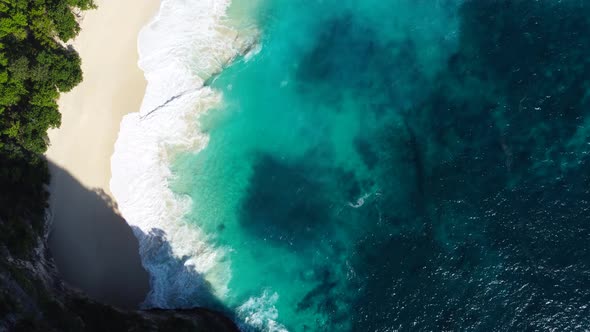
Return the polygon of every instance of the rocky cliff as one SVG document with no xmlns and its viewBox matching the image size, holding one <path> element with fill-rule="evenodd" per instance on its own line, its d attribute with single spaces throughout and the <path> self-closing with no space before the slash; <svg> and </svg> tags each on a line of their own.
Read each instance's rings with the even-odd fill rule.
<svg viewBox="0 0 590 332">
<path fill-rule="evenodd" d="M 46 246 L 50 218 L 46 217 L 41 232 L 36 232 L 34 227 L 28 226 L 21 231 L 22 241 L 33 242 L 28 251 L 21 251 L 17 254 L 11 254 L 12 245 L 0 241 L 0 332 L 9 331 L 77 331 L 221 331 L 239 331 L 231 319 L 218 312 L 202 308 L 175 310 L 147 310 L 125 311 L 91 300 L 81 293 L 69 287 L 61 281 Z M 0 218 L 0 228 L 6 233 L 11 225 Z"/>
</svg>

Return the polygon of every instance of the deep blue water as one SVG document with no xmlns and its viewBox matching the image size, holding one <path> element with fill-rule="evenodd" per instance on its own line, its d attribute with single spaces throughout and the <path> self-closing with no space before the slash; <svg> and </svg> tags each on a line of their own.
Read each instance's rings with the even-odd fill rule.
<svg viewBox="0 0 590 332">
<path fill-rule="evenodd" d="M 212 245 L 232 248 L 227 258 L 232 270 L 228 297 L 220 300 L 244 320 L 258 310 L 268 313 L 254 329 L 286 328 L 291 331 L 487 331 L 586 330 L 590 328 L 590 62 L 590 1 L 529 1 L 340 0 L 308 1 L 264 0 L 256 7 L 254 20 L 261 30 L 262 51 L 250 60 L 238 60 L 210 83 L 224 94 L 224 103 L 201 120 L 211 139 L 206 150 L 181 157 L 175 165 L 177 192 L 191 196 L 195 206 L 187 218 L 211 236 Z"/>
</svg>

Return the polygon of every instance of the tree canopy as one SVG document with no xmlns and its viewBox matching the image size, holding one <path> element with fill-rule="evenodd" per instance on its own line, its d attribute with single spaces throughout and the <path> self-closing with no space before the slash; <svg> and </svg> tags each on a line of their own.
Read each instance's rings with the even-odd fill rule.
<svg viewBox="0 0 590 332">
<path fill-rule="evenodd" d="M 80 31 L 76 12 L 94 7 L 92 0 L 0 0 L 0 148 L 5 149 L 28 150 L 39 154 L 46 150 L 47 144 L 44 138 L 47 129 L 59 126 L 60 117 L 56 101 L 59 92 L 69 91 L 82 80 L 79 55 L 73 50 L 62 43 L 72 38 Z"/>
</svg>

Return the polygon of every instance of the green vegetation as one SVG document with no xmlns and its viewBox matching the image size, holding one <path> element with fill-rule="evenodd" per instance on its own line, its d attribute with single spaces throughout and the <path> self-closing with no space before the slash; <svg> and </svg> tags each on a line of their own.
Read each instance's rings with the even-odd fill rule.
<svg viewBox="0 0 590 332">
<path fill-rule="evenodd" d="M 36 235 L 41 230 L 48 196 L 44 187 L 49 179 L 46 163 L 42 156 L 48 147 L 47 130 L 60 126 L 61 118 L 57 103 L 59 93 L 69 91 L 82 80 L 81 61 L 76 51 L 63 43 L 78 35 L 80 28 L 77 20 L 78 12 L 96 7 L 92 0 L 0 0 L 0 223 L 0 240 L 14 256 L 22 257 L 30 253 Z"/>
</svg>

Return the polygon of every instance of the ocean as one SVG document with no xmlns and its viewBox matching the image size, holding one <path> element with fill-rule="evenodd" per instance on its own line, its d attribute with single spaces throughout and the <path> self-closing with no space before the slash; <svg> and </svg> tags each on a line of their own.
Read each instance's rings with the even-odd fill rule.
<svg viewBox="0 0 590 332">
<path fill-rule="evenodd" d="M 427 331 L 584 330 L 590 328 L 590 157 L 590 43 L 585 36 L 590 29 L 590 4 L 583 1 L 417 0 L 271 0 L 243 1 L 163 0 L 159 15 L 139 34 L 140 64 L 149 83 L 141 111 L 125 117 L 112 161 L 111 187 L 121 211 L 139 239 L 143 264 L 151 275 L 151 290 L 144 303 L 145 308 L 207 306 L 229 313 L 245 331 Z"/>
</svg>

